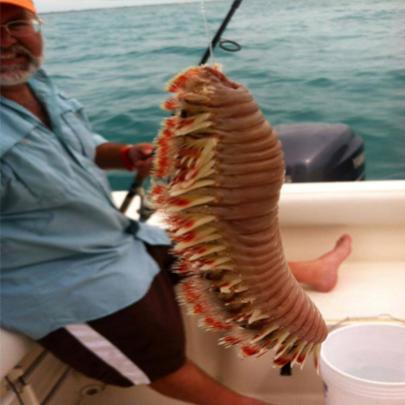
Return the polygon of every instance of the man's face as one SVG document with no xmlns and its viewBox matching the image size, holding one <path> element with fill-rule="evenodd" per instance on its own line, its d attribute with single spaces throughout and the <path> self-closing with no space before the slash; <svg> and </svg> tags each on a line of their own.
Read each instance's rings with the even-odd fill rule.
<svg viewBox="0 0 405 405">
<path fill-rule="evenodd" d="M 20 36 L 16 37 L 12 35 L 3 27 L 1 27 L 0 42 L 0 87 L 13 86 L 26 83 L 30 76 L 38 70 L 42 62 L 43 43 L 41 34 L 33 31 L 26 36 Z M 19 7 L 2 3 L 0 6 L 0 23 L 5 24 L 11 21 L 24 20 L 29 20 L 35 16 L 27 11 Z"/>
</svg>

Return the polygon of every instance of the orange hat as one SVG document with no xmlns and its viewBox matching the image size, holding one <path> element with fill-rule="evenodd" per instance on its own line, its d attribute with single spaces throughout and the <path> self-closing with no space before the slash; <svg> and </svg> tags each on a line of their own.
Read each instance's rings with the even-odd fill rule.
<svg viewBox="0 0 405 405">
<path fill-rule="evenodd" d="M 36 13 L 36 9 L 34 5 L 32 0 L 0 0 L 0 4 L 5 3 L 11 4 L 17 6 L 24 8 L 34 13 Z"/>
</svg>

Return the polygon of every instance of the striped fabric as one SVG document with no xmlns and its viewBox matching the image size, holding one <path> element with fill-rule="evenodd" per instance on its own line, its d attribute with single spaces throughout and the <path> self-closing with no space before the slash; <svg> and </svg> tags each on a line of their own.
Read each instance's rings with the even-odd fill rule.
<svg viewBox="0 0 405 405">
<path fill-rule="evenodd" d="M 145 384 L 149 384 L 150 381 L 146 374 L 139 368 L 120 350 L 108 340 L 87 324 L 75 324 L 66 326 L 65 329 L 79 341 L 88 349 L 93 352 L 96 356 L 116 370 L 122 375 L 136 385 Z"/>
</svg>

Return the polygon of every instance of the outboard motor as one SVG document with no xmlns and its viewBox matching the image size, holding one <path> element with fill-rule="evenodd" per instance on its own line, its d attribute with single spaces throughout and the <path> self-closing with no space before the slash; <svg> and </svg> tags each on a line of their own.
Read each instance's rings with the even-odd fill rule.
<svg viewBox="0 0 405 405">
<path fill-rule="evenodd" d="M 365 180 L 365 173 L 364 142 L 359 136 L 355 135 L 349 126 L 342 124 L 312 123 L 277 125 L 274 128 L 278 135 L 284 151 L 286 168 L 286 182 L 313 182 Z"/>
</svg>

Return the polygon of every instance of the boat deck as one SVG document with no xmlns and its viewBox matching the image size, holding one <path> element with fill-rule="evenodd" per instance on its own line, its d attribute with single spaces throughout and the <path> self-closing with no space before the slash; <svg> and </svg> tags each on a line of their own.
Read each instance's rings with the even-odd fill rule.
<svg viewBox="0 0 405 405">
<path fill-rule="evenodd" d="M 330 249 L 341 234 L 349 233 L 354 241 L 352 254 L 339 270 L 339 280 L 335 289 L 329 293 L 308 292 L 325 318 L 330 329 L 349 323 L 356 323 L 370 320 L 391 323 L 405 322 L 405 296 L 403 287 L 405 283 L 405 181 L 305 184 L 288 184 L 283 187 L 280 203 L 280 213 L 283 242 L 288 260 L 304 260 L 316 257 Z M 323 383 L 309 358 L 303 370 L 293 369 L 291 375 L 280 375 L 280 371 L 271 366 L 270 354 L 257 358 L 240 359 L 232 349 L 227 350 L 217 345 L 218 334 L 199 330 L 193 318 L 185 316 L 188 343 L 188 354 L 200 367 L 226 385 L 236 390 L 262 399 L 277 405 L 323 405 Z M 115 405 L 179 405 L 184 403 L 161 396 L 144 387 L 125 389 L 106 387 L 69 370 L 53 397 L 48 401 L 46 405 Z M 41 350 L 20 337 L 2 331 L 1 341 L 2 377 L 18 363 L 26 370 Z M 65 366 L 47 354 L 40 367 L 29 375 L 28 382 L 41 402 L 66 370 Z M 5 398 L 14 395 L 3 383 L 0 393 L 0 402 L 9 405 L 19 404 L 17 400 L 6 402 Z M 113 193 L 117 204 L 123 199 L 125 192 Z M 161 218 L 156 214 L 149 222 L 162 226 Z M 127 214 L 136 218 L 136 201 Z"/>
</svg>

